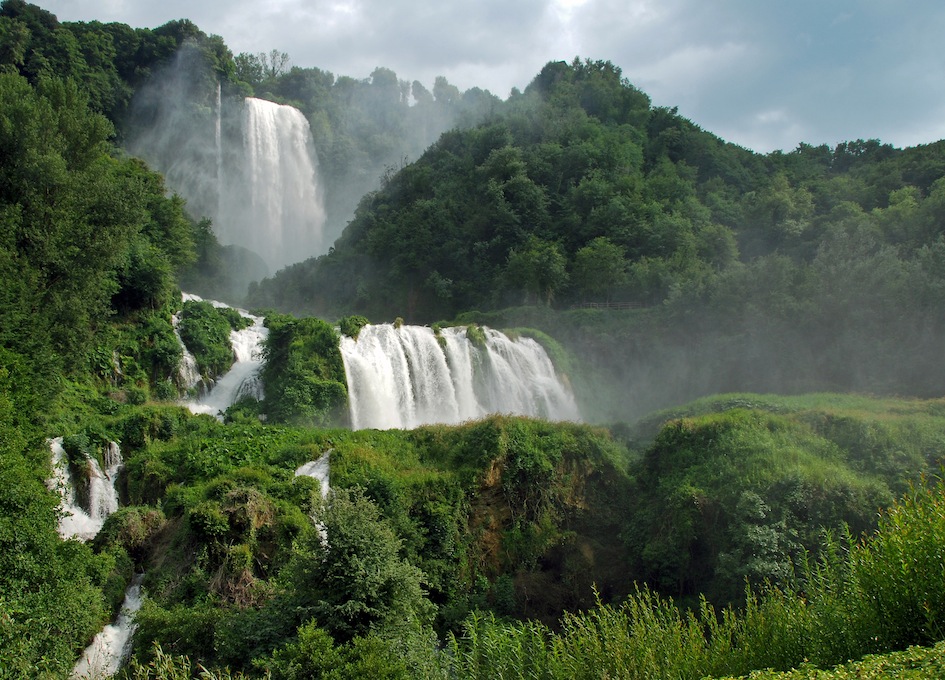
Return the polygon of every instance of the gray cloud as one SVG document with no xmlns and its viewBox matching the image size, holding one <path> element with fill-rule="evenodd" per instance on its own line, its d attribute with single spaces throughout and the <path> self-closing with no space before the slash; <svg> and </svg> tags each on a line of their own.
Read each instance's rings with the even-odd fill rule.
<svg viewBox="0 0 945 680">
<path fill-rule="evenodd" d="M 393 69 L 400 78 L 430 84 L 440 74 L 462 89 L 478 86 L 505 97 L 512 87 L 524 88 L 546 62 L 578 56 L 612 61 L 659 106 L 678 106 L 681 114 L 726 139 L 760 151 L 795 148 L 799 142 L 835 144 L 845 139 L 876 138 L 902 147 L 945 138 L 945 54 L 939 47 L 945 24 L 945 7 L 934 0 L 914 0 L 758 2 L 754 0 L 531 0 L 454 0 L 442 3 L 371 0 L 216 0 L 204 2 L 123 0 L 49 0 L 39 4 L 64 20 L 120 21 L 136 27 L 155 27 L 173 19 L 189 18 L 206 32 L 221 35 L 234 53 L 279 50 L 289 53 L 293 64 L 364 79 L 377 65 Z"/>
</svg>

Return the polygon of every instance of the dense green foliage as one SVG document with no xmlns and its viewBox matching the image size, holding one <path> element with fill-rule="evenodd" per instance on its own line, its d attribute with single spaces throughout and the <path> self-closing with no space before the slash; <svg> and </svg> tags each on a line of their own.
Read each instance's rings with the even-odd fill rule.
<svg viewBox="0 0 945 680">
<path fill-rule="evenodd" d="M 885 657 L 872 657 L 828 671 L 817 671 L 851 659 L 914 645 L 930 645 L 941 638 L 945 604 L 940 555 L 944 529 L 945 485 L 916 486 L 882 516 L 877 531 L 858 541 L 850 537 L 844 543 L 828 539 L 823 557 L 806 564 L 801 580 L 785 589 L 769 587 L 748 591 L 745 607 L 717 609 L 703 599 L 694 610 L 685 610 L 648 589 L 636 590 L 622 604 L 599 604 L 591 611 L 566 614 L 555 631 L 538 622 L 503 622 L 490 615 L 474 614 L 465 621 L 461 634 L 450 638 L 447 654 L 434 655 L 421 636 L 405 634 L 396 642 L 375 633 L 338 646 L 324 630 L 310 623 L 300 627 L 298 638 L 255 665 L 273 672 L 275 677 L 355 677 L 378 664 L 387 670 L 382 677 L 539 677 L 543 678 L 654 677 L 694 678 L 743 675 L 756 668 L 801 670 L 783 675 L 771 672 L 752 673 L 751 677 L 886 677 L 901 670 L 908 677 L 938 677 L 942 664 L 941 648 L 915 649 Z M 168 657 L 159 646 L 153 664 L 171 668 L 188 666 L 190 661 Z M 137 677 L 149 677 L 136 661 Z M 383 661 L 386 653 L 400 662 Z"/>
<path fill-rule="evenodd" d="M 4 46 L 0 61 L 7 69 L 14 70 L 36 84 L 46 75 L 74 80 L 86 94 L 93 109 L 116 121 L 123 117 L 137 88 L 155 71 L 174 59 L 180 47 L 186 42 L 194 44 L 219 77 L 228 77 L 236 73 L 232 56 L 218 36 L 208 37 L 188 20 L 172 21 L 156 29 L 133 28 L 120 23 L 82 22 L 60 22 L 53 14 L 23 0 L 4 0 L 0 12 L 0 31 Z"/>
<path fill-rule="evenodd" d="M 787 668 L 803 657 L 827 665 L 866 653 L 933 642 L 936 617 L 906 620 L 915 607 L 937 606 L 913 577 L 922 604 L 906 604 L 898 621 L 888 564 L 861 559 L 856 584 L 870 590 L 838 603 L 849 566 L 845 544 L 823 543 L 823 530 L 874 526 L 876 509 L 909 488 L 907 481 L 942 463 L 940 402 L 881 401 L 825 395 L 798 399 L 731 394 L 656 417 L 622 434 L 642 455 L 634 455 L 600 429 L 501 417 L 458 427 L 425 427 L 409 432 L 318 430 L 218 422 L 168 409 L 121 417 L 105 429 L 141 443 L 127 456 L 128 501 L 134 505 L 108 521 L 100 544 L 119 546 L 146 568 L 149 599 L 139 616 L 139 663 L 168 663 L 166 653 L 253 674 L 266 667 L 281 677 L 353 676 L 390 655 L 404 660 L 389 671 L 393 677 L 438 677 L 448 662 L 457 674 L 487 677 L 526 661 L 560 676 L 609 664 L 648 663 L 657 644 L 664 655 L 690 654 L 672 662 L 693 672 L 743 673 L 761 664 Z M 922 561 L 939 540 L 924 518 L 937 512 L 920 491 L 904 499 L 905 515 L 888 514 L 884 531 L 900 536 L 874 553 Z M 291 470 L 329 453 L 335 502 L 322 508 L 319 485 Z M 433 656 L 434 630 L 459 634 L 448 657 Z M 697 612 L 694 619 L 664 597 L 679 594 L 681 581 Z M 743 602 L 745 579 L 754 586 L 746 611 L 713 609 L 728 600 Z M 605 600 L 592 614 L 564 614 L 594 606 L 594 585 Z M 873 613 L 843 609 L 862 599 L 875 604 Z M 828 614 L 835 629 L 850 627 L 847 638 L 825 633 Z M 529 617 L 532 621 L 509 625 L 493 616 Z M 698 605 L 697 588 L 708 591 L 715 603 Z M 653 585 L 619 604 L 644 579 Z M 313 517 L 336 543 L 324 543 Z M 768 648 L 774 634 L 794 636 Z M 633 641 L 624 642 L 619 631 L 633 629 Z M 871 626 L 888 619 L 881 637 Z M 801 583 L 805 601 L 790 594 Z M 660 463 L 676 471 L 656 475 Z"/>
<path fill-rule="evenodd" d="M 648 98 L 626 81 L 611 63 L 549 63 L 524 92 L 510 98 L 486 124 L 446 134 L 417 161 L 390 178 L 381 190 L 365 197 L 354 220 L 330 254 L 284 273 L 280 279 L 257 289 L 258 300 L 301 311 L 379 315 L 401 308 L 409 320 L 430 320 L 470 309 L 494 309 L 525 297 L 536 302 L 624 301 L 651 305 L 682 294 L 708 299 L 706 288 L 738 275 L 766 294 L 773 282 L 754 278 L 770 267 L 746 270 L 744 265 L 777 255 L 799 272 L 818 273 L 826 258 L 842 256 L 865 269 L 879 257 L 889 266 L 921 267 L 939 232 L 943 161 L 940 144 L 901 151 L 874 141 L 842 144 L 833 150 L 802 145 L 794 152 L 763 157 L 726 143 L 667 109 L 650 109 Z M 825 282 L 793 293 L 815 298 L 836 294 Z M 880 269 L 871 279 L 885 292 L 897 282 Z"/>
<path fill-rule="evenodd" d="M 181 339 L 194 357 L 201 375 L 212 380 L 224 374 L 234 362 L 234 353 L 230 341 L 230 331 L 240 330 L 252 324 L 252 320 L 241 315 L 237 310 L 227 307 L 216 307 L 208 301 L 200 301 L 188 300 L 183 303 L 178 327 Z"/>
<path fill-rule="evenodd" d="M 632 546 L 636 577 L 665 593 L 693 598 L 702 593 L 713 602 L 739 601 L 746 582 L 756 586 L 769 582 L 785 585 L 794 577 L 794 568 L 805 555 L 818 552 L 824 528 L 837 531 L 845 527 L 856 536 L 872 527 L 876 509 L 887 506 L 922 474 L 937 472 L 943 464 L 941 402 L 880 402 L 831 396 L 788 399 L 743 395 L 726 395 L 694 404 L 687 417 L 665 421 L 666 413 L 639 427 L 637 436 L 646 436 L 660 422 L 658 433 L 633 470 L 637 487 L 633 499 L 635 521 L 623 533 Z M 885 405 L 882 414 L 874 412 L 878 404 Z"/>
<path fill-rule="evenodd" d="M 623 678 L 646 677 L 696 678 L 746 674 L 754 668 L 785 669 L 803 665 L 806 669 L 783 677 L 885 677 L 898 667 L 915 672 L 911 677 L 939 677 L 943 663 L 941 647 L 864 661 L 862 665 L 819 674 L 813 671 L 868 654 L 903 648 L 907 645 L 930 645 L 941 638 L 943 617 L 941 551 L 945 486 L 940 482 L 932 487 L 914 489 L 882 517 L 877 532 L 861 540 L 833 546 L 823 560 L 809 566 L 798 590 L 769 589 L 761 593 L 749 591 L 745 608 L 716 610 L 704 600 L 695 611 L 686 612 L 648 590 L 639 591 L 619 606 L 602 605 L 592 612 L 566 615 L 557 633 L 534 623 L 501 624 L 490 618 L 471 618 L 462 637 L 452 640 L 452 673 L 462 677 Z M 751 677 L 782 677 L 778 674 L 752 673 Z"/>
<path fill-rule="evenodd" d="M 0 73 L 0 390 L 0 463 L 3 485 L 0 627 L 0 676 L 64 677 L 70 669 L 78 651 L 111 616 L 131 570 L 129 560 L 121 548 L 95 550 L 74 541 L 62 542 L 57 533 L 57 498 L 41 482 L 49 476 L 49 450 L 43 438 L 57 434 L 87 435 L 85 441 L 100 441 L 88 418 L 101 408 L 110 413 L 122 409 L 121 402 L 145 400 L 151 390 L 174 374 L 179 354 L 167 307 L 174 296 L 176 273 L 193 261 L 193 237 L 179 199 L 167 197 L 162 178 L 117 151 L 109 142 L 113 127 L 99 112 L 121 105 L 123 88 L 114 81 L 98 80 L 88 65 L 94 36 L 77 37 L 40 9 L 18 2 L 4 2 L 0 16 L 4 48 Z"/>
<path fill-rule="evenodd" d="M 284 315 L 271 315 L 265 320 L 269 333 L 264 349 L 266 361 L 262 374 L 266 397 L 264 407 L 266 415 L 275 422 L 323 426 L 346 423 L 347 385 L 344 368 L 338 344 L 340 336 L 328 323 L 312 317 L 297 319 Z"/>
<path fill-rule="evenodd" d="M 440 630 L 456 627 L 469 610 L 483 606 L 508 614 L 525 612 L 552 620 L 566 607 L 591 605 L 593 581 L 616 595 L 626 588 L 623 548 L 611 540 L 625 516 L 628 481 L 616 464 L 623 455 L 605 431 L 516 419 L 495 419 L 460 427 L 423 428 L 412 432 L 355 432 L 222 424 L 205 417 L 186 417 L 164 409 L 145 419 L 123 419 L 115 425 L 130 443 L 136 430 L 150 432 L 150 443 L 127 450 L 127 497 L 132 505 L 105 524 L 102 545 L 119 545 L 146 568 L 149 599 L 138 616 L 141 655 L 156 641 L 164 651 L 245 670 L 270 654 L 286 660 L 294 644 L 306 644 L 302 629 L 315 625 L 340 652 L 365 636 L 388 640 L 412 640 L 429 654 L 433 621 Z M 334 493 L 330 504 L 322 508 L 318 484 L 308 477 L 293 477 L 292 470 L 329 452 Z M 319 526 L 331 537 L 325 545 Z"/>
</svg>

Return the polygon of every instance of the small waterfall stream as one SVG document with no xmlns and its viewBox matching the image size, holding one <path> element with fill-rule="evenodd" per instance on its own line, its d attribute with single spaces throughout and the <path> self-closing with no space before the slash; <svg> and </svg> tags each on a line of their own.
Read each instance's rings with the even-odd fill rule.
<svg viewBox="0 0 945 680">
<path fill-rule="evenodd" d="M 110 441 L 104 455 L 106 467 L 104 472 L 96 459 L 88 458 L 84 472 L 88 482 L 78 480 L 85 486 L 79 493 L 73 472 L 70 468 L 62 437 L 49 440 L 52 462 L 53 475 L 47 482 L 47 486 L 60 494 L 62 515 L 59 521 L 59 534 L 63 539 L 74 538 L 83 541 L 91 540 L 101 528 L 106 518 L 118 508 L 118 497 L 114 482 L 123 464 L 119 447 L 116 443 Z M 81 496 L 86 502 L 80 501 Z"/>
<path fill-rule="evenodd" d="M 320 485 L 320 493 L 323 500 L 327 500 L 330 492 L 330 485 L 329 481 L 330 469 L 330 455 L 333 449 L 329 449 L 315 461 L 311 461 L 299 467 L 295 472 L 295 477 L 304 476 L 313 478 L 319 481 Z M 323 545 L 327 545 L 328 536 L 324 525 L 319 522 L 315 524 L 321 538 Z"/>
<path fill-rule="evenodd" d="M 61 514 L 58 531 L 63 539 L 91 540 L 98 534 L 108 516 L 117 510 L 119 502 L 115 482 L 123 464 L 119 444 L 109 441 L 104 452 L 105 471 L 94 457 L 88 457 L 77 472 L 70 465 L 62 436 L 49 440 L 53 475 L 47 481 L 48 488 L 59 493 Z M 107 626 L 97 635 L 76 664 L 70 677 L 74 679 L 97 679 L 110 677 L 116 673 L 129 653 L 134 626 L 134 614 L 141 606 L 141 585 L 143 574 L 134 577 L 126 592 L 121 611 L 115 622 Z"/>
<path fill-rule="evenodd" d="M 134 616 L 140 608 L 143 600 L 141 589 L 144 574 L 136 574 L 126 592 L 120 612 L 114 623 L 106 626 L 95 637 L 74 667 L 69 680 L 97 680 L 110 677 L 117 673 L 124 661 L 130 654 L 133 634 L 135 629 Z"/>
<path fill-rule="evenodd" d="M 330 458 L 331 450 L 327 450 L 321 457 L 314 461 L 309 462 L 299 467 L 295 472 L 295 476 L 305 476 L 313 478 L 320 482 L 320 492 L 323 499 L 327 497 L 330 491 L 329 477 L 330 473 Z"/>
<path fill-rule="evenodd" d="M 184 402 L 191 412 L 212 415 L 220 419 L 227 408 L 244 396 L 251 396 L 262 400 L 263 392 L 259 374 L 263 366 L 262 348 L 269 331 L 264 325 L 264 318 L 251 315 L 244 310 L 237 310 L 243 316 L 252 320 L 252 324 L 245 329 L 230 332 L 230 343 L 234 352 L 235 360 L 229 371 L 212 384 L 209 390 L 204 391 L 196 399 Z M 186 346 L 181 342 L 184 355 L 179 371 L 182 377 L 185 371 L 188 353 Z M 202 300 L 197 296 L 183 293 L 184 301 L 192 300 L 197 301 Z M 229 307 L 223 303 L 209 300 L 216 307 Z"/>
<path fill-rule="evenodd" d="M 187 391 L 195 388 L 202 383 L 202 380 L 195 357 L 189 350 L 184 343 L 179 332 L 180 316 L 180 312 L 172 316 L 172 320 L 173 332 L 182 351 L 182 357 L 178 369 L 177 381 L 180 387 Z M 185 294 L 184 300 L 188 299 Z M 193 299 L 192 295 L 189 299 Z"/>
</svg>

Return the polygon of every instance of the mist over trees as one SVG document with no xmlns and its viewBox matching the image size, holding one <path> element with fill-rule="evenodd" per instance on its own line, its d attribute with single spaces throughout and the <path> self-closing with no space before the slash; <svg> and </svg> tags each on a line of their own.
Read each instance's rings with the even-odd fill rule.
<svg viewBox="0 0 945 680">
<path fill-rule="evenodd" d="M 324 181 L 327 218 L 324 243 L 330 244 L 338 237 L 351 218 L 361 197 L 377 188 L 409 162 L 417 159 L 440 134 L 456 126 L 468 127 L 488 117 L 502 102 L 489 92 L 476 88 L 461 92 L 442 77 L 436 78 L 431 91 L 418 81 L 409 82 L 398 78 L 395 71 L 379 66 L 364 80 L 330 73 L 317 68 L 304 68 L 290 65 L 289 55 L 274 50 L 268 54 L 236 55 L 237 75 L 250 85 L 257 96 L 294 106 L 303 112 L 310 123 L 320 165 L 320 176 Z"/>
</svg>

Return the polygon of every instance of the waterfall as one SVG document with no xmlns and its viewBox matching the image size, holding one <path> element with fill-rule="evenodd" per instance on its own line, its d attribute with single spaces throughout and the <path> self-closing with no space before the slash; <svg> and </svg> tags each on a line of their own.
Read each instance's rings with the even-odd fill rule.
<svg viewBox="0 0 945 680">
<path fill-rule="evenodd" d="M 295 472 L 295 476 L 305 476 L 314 478 L 320 482 L 320 492 L 323 499 L 328 497 L 330 489 L 329 479 L 330 467 L 329 461 L 331 450 L 329 450 L 316 460 L 307 463 L 298 468 Z"/>
<path fill-rule="evenodd" d="M 211 388 L 194 400 L 185 402 L 191 412 L 208 414 L 220 418 L 227 408 L 244 396 L 251 396 L 257 399 L 264 398 L 260 375 L 263 363 L 262 350 L 263 344 L 268 334 L 268 330 L 264 325 L 264 318 L 252 315 L 244 310 L 237 309 L 241 315 L 252 320 L 252 325 L 238 331 L 231 331 L 229 340 L 236 360 L 228 372 L 215 381 Z M 202 300 L 197 296 L 183 293 L 184 301 L 192 300 L 197 301 Z M 223 303 L 209 300 L 216 307 L 229 307 Z"/>
<path fill-rule="evenodd" d="M 319 182 L 317 156 L 309 124 L 303 114 L 295 108 L 253 98 L 236 99 L 225 96 L 219 83 L 211 90 L 195 67 L 203 58 L 197 50 L 184 45 L 173 61 L 155 72 L 137 91 L 129 111 L 127 149 L 164 175 L 169 190 L 181 195 L 194 219 L 209 217 L 220 244 L 254 252 L 260 260 L 242 254 L 243 260 L 254 263 L 251 269 L 234 272 L 234 278 L 241 278 L 243 285 L 285 266 L 321 254 L 325 211 Z"/>
<path fill-rule="evenodd" d="M 216 193 L 217 201 L 217 215 L 222 214 L 223 160 L 222 125 L 222 84 L 218 80 L 216 90 L 214 135 L 215 147 L 217 191 Z"/>
<path fill-rule="evenodd" d="M 302 113 L 293 107 L 248 97 L 244 102 L 242 117 L 242 148 L 237 168 L 224 167 L 220 211 L 214 223 L 220 243 L 241 245 L 260 255 L 272 271 L 321 253 L 321 235 L 325 214 L 318 180 L 316 155 L 309 125 Z"/>
<path fill-rule="evenodd" d="M 442 329 L 439 341 L 430 327 L 381 325 L 364 325 L 356 340 L 343 336 L 341 350 L 347 376 L 351 422 L 354 429 L 408 429 L 431 423 L 457 424 L 493 413 L 525 415 L 557 421 L 581 419 L 574 398 L 566 384 L 559 377 L 543 348 L 531 338 L 512 339 L 496 330 L 482 328 L 485 338 L 484 347 L 479 347 L 468 338 L 466 329 L 459 327 Z"/>
<path fill-rule="evenodd" d="M 143 579 L 143 574 L 136 574 L 126 592 L 120 612 L 114 623 L 106 626 L 95 637 L 74 667 L 70 679 L 75 680 L 83 679 L 96 680 L 113 676 L 119 669 L 131 651 L 132 636 L 135 630 L 134 617 L 142 603 L 141 583 Z"/>
<path fill-rule="evenodd" d="M 330 449 L 316 460 L 309 462 L 299 467 L 295 472 L 295 476 L 305 476 L 313 478 L 319 481 L 320 485 L 320 493 L 323 500 L 327 500 L 330 490 L 329 478 L 330 468 L 330 455 L 333 449 Z M 327 531 L 324 525 L 320 522 L 316 522 L 316 528 L 319 533 L 323 545 L 327 547 Z"/>
<path fill-rule="evenodd" d="M 96 459 L 90 458 L 86 461 L 87 488 L 85 480 L 76 480 L 70 468 L 62 437 L 49 440 L 52 461 L 53 475 L 47 482 L 48 487 L 60 493 L 62 515 L 59 522 L 59 533 L 62 538 L 76 538 L 82 541 L 90 540 L 98 533 L 107 517 L 118 509 L 118 496 L 114 484 L 123 462 L 118 444 L 110 441 L 104 455 L 106 468 L 104 472 Z M 81 495 L 77 487 L 80 482 L 83 486 Z M 82 494 L 84 502 L 78 499 Z"/>
<path fill-rule="evenodd" d="M 186 346 L 181 337 L 179 330 L 180 316 L 180 312 L 172 316 L 172 323 L 173 331 L 182 352 L 181 360 L 178 366 L 178 385 L 185 390 L 189 390 L 196 387 L 202 383 L 203 379 L 199 371 L 195 357 Z"/>
</svg>

